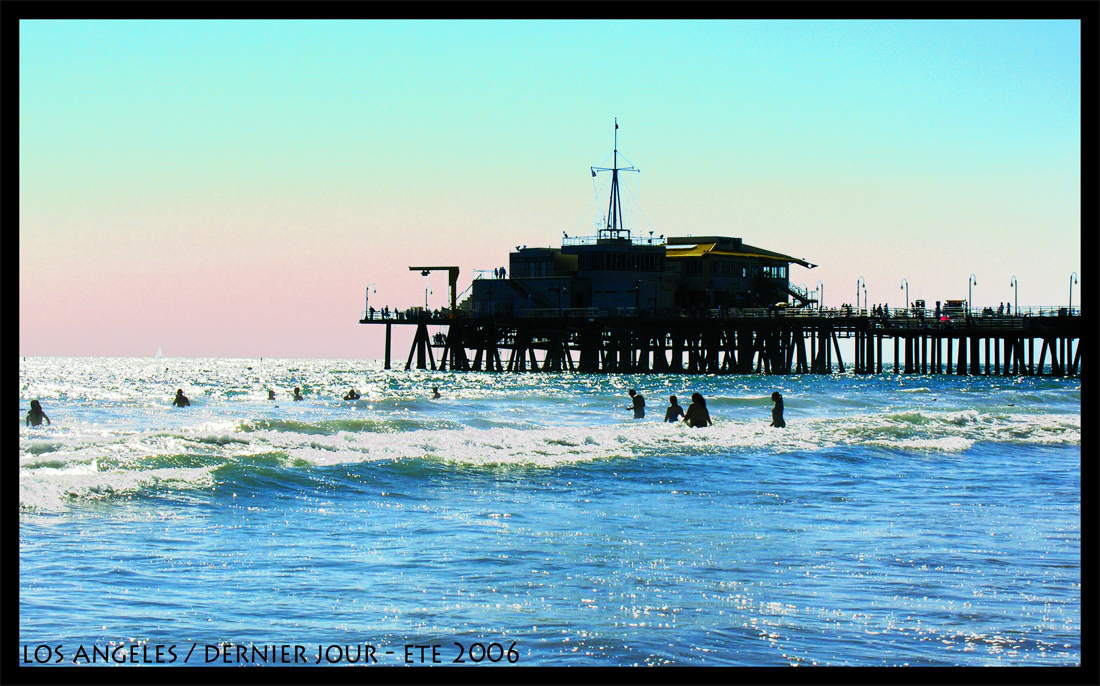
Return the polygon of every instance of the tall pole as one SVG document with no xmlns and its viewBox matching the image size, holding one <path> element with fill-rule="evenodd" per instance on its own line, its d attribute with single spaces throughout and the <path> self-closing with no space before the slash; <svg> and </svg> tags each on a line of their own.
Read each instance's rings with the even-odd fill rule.
<svg viewBox="0 0 1100 686">
<path fill-rule="evenodd" d="M 1069 313 L 1072 314 L 1072 295 L 1073 285 L 1077 283 L 1077 277 L 1076 272 L 1072 272 L 1070 279 L 1070 283 L 1069 308 Z"/>
<path fill-rule="evenodd" d="M 909 308 L 908 284 L 906 279 L 903 278 L 901 284 L 901 288 L 904 288 L 906 295 L 906 312 L 908 312 Z"/>
<path fill-rule="evenodd" d="M 370 316 L 369 303 L 369 297 L 371 290 L 375 285 L 374 283 L 368 283 L 366 290 L 366 300 L 365 305 L 367 318 Z M 376 293 L 376 287 L 375 290 Z"/>
<path fill-rule="evenodd" d="M 968 293 L 967 310 L 967 314 L 969 317 L 973 309 L 972 302 L 972 286 L 976 284 L 976 278 L 974 274 L 971 274 L 968 280 Z"/>
<path fill-rule="evenodd" d="M 1010 286 L 1014 287 L 1014 298 L 1015 308 L 1018 317 L 1018 283 L 1016 277 L 1012 275 Z"/>
<path fill-rule="evenodd" d="M 859 305 L 859 294 L 861 282 L 864 286 L 865 291 L 865 282 L 864 277 L 860 276 L 857 280 L 856 297 L 856 308 L 857 314 L 860 310 Z"/>
<path fill-rule="evenodd" d="M 612 171 L 611 195 L 609 200 L 608 219 L 604 229 L 612 238 L 618 238 L 620 233 L 627 230 L 622 228 L 621 203 L 618 182 L 618 171 L 640 171 L 632 167 L 620 169 L 617 165 L 617 132 L 618 127 L 616 118 L 615 123 L 613 167 L 609 169 L 592 167 L 591 172 L 594 177 L 600 171 Z"/>
<path fill-rule="evenodd" d="M 616 238 L 617 236 L 617 226 L 621 226 L 622 221 L 618 211 L 621 207 L 619 200 L 619 194 L 617 178 L 617 118 L 615 118 L 614 129 L 614 143 L 613 148 L 612 189 L 609 204 L 609 214 L 611 222 L 610 227 Z"/>
<path fill-rule="evenodd" d="M 823 282 L 820 280 L 818 280 L 817 285 L 819 293 L 819 310 L 821 310 L 823 306 Z"/>
</svg>

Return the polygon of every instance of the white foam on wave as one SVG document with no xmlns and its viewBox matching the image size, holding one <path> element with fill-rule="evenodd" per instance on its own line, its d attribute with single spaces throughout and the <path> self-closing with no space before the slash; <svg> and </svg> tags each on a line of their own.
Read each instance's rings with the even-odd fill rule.
<svg viewBox="0 0 1100 686">
<path fill-rule="evenodd" d="M 298 445 L 288 436 L 266 436 L 293 459 L 319 466 L 367 461 L 394 461 L 410 459 L 429 459 L 472 465 L 518 464 L 547 467 L 632 454 L 631 440 L 624 445 L 615 431 L 607 427 L 599 427 L 565 439 L 559 430 L 505 428 L 428 430 L 391 434 L 341 432 L 332 436 L 312 436 L 306 445 Z"/>
<path fill-rule="evenodd" d="M 20 466 L 21 506 L 40 509 L 57 508 L 74 498 L 92 500 L 130 493 L 172 480 L 181 488 L 204 488 L 211 483 L 211 472 L 228 461 L 246 461 L 252 455 L 285 455 L 290 468 L 362 463 L 419 460 L 476 467 L 521 466 L 548 468 L 606 460 L 815 452 L 853 445 L 916 452 L 959 453 L 980 442 L 1049 445 L 1080 444 L 1080 416 L 1064 414 L 1005 414 L 970 410 L 935 412 L 924 408 L 898 412 L 864 413 L 832 418 L 805 418 L 790 412 L 786 429 L 771 428 L 765 420 L 715 415 L 715 426 L 699 429 L 647 419 L 642 421 L 625 419 L 586 426 L 529 427 L 523 426 L 463 426 L 461 416 L 452 417 L 442 426 L 384 432 L 352 429 L 316 433 L 307 419 L 282 429 L 242 430 L 240 422 L 206 421 L 194 427 L 122 431 L 89 426 L 85 432 L 41 440 L 21 437 Z"/>
<path fill-rule="evenodd" d="M 144 489 L 165 487 L 177 490 L 214 487 L 213 466 L 200 468 L 165 468 L 146 470 L 113 470 L 101 471 L 95 463 L 70 465 L 60 469 L 45 468 L 23 471 L 20 476 L 20 509 L 40 512 L 52 512 L 64 510 L 74 501 L 90 501 L 126 497 Z"/>
<path fill-rule="evenodd" d="M 605 459 L 630 459 L 656 455 L 716 455 L 747 450 L 784 451 L 811 451 L 837 444 L 836 438 L 823 440 L 819 428 L 806 424 L 794 429 L 775 429 L 762 422 L 746 423 L 720 423 L 703 429 L 653 422 L 640 422 L 573 429 L 565 435 L 558 429 L 475 428 L 415 431 L 397 434 L 340 433 L 332 436 L 310 436 L 303 443 L 285 434 L 262 434 L 256 437 L 271 442 L 271 448 L 285 451 L 293 460 L 319 466 L 370 461 L 392 461 L 412 459 L 427 459 L 475 466 L 522 465 L 546 468 Z"/>
<path fill-rule="evenodd" d="M 1062 415 L 1042 416 L 1027 415 L 999 417 L 966 410 L 955 412 L 914 411 L 869 415 L 835 419 L 789 419 L 786 429 L 775 429 L 763 421 L 739 421 L 717 420 L 714 426 L 701 429 L 649 421 L 562 428 L 469 427 L 421 429 L 388 433 L 343 430 L 332 434 L 301 433 L 293 431 L 252 431 L 238 445 L 238 453 L 283 452 L 294 462 L 319 466 L 362 462 L 426 459 L 472 465 L 524 465 L 550 467 L 580 462 L 651 455 L 716 454 L 749 451 L 780 452 L 809 452 L 841 446 L 863 445 L 904 450 L 948 452 L 964 451 L 978 441 L 1054 443 L 1079 443 L 1079 421 Z M 222 441 L 226 448 L 238 441 Z"/>
<path fill-rule="evenodd" d="M 962 410 L 964 411 L 946 413 L 942 415 L 945 421 L 958 425 L 964 425 L 978 422 L 981 415 L 975 410 Z"/>
</svg>

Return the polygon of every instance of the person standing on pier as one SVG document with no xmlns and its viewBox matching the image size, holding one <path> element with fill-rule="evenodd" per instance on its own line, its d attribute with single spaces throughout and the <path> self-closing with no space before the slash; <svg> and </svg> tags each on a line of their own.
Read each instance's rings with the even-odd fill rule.
<svg viewBox="0 0 1100 686">
<path fill-rule="evenodd" d="M 782 397 L 778 391 L 772 393 L 771 399 L 774 403 L 772 410 L 772 422 L 769 426 L 781 428 L 785 428 L 785 422 L 783 416 L 784 405 Z"/>
<path fill-rule="evenodd" d="M 635 389 L 630 389 L 628 393 L 633 402 L 632 407 L 635 419 L 640 419 L 645 417 L 645 401 L 643 396 L 637 393 Z"/>
</svg>

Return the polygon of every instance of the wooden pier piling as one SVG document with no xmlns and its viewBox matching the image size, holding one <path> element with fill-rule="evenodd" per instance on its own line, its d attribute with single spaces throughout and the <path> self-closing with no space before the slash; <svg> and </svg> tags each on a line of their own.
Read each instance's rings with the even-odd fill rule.
<svg viewBox="0 0 1100 686">
<path fill-rule="evenodd" d="M 535 311 L 499 316 L 439 316 L 424 312 L 401 313 L 398 317 L 362 320 L 363 324 L 386 324 L 385 368 L 390 369 L 392 325 L 413 325 L 417 327 L 405 368 L 437 369 L 435 350 L 440 351 L 438 369 L 456 371 L 720 374 L 826 374 L 846 372 L 839 339 L 853 339 L 853 373 L 862 374 L 1051 375 L 1055 376 L 1078 375 L 1081 362 L 1081 316 L 982 317 L 946 323 L 922 317 L 871 317 L 810 310 L 711 312 L 704 316 L 643 316 L 587 310 Z M 884 340 L 893 342 L 893 365 L 884 364 Z M 434 339 L 429 334 L 429 326 L 440 327 Z M 1040 344 L 1039 356 L 1035 357 L 1035 342 Z"/>
</svg>

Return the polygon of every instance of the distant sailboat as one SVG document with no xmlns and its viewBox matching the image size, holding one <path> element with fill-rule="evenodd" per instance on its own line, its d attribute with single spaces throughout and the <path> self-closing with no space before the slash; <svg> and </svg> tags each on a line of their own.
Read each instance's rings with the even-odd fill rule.
<svg viewBox="0 0 1100 686">
<path fill-rule="evenodd" d="M 162 352 L 160 347 L 158 345 L 158 349 L 155 356 L 157 358 L 162 358 Z"/>
</svg>

